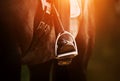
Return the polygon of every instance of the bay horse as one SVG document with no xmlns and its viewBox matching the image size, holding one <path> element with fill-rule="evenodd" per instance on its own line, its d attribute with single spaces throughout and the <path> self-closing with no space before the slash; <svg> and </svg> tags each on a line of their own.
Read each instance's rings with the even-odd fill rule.
<svg viewBox="0 0 120 81">
<path fill-rule="evenodd" d="M 79 55 L 75 57 L 70 65 L 66 66 L 58 66 L 55 59 L 54 58 L 54 47 L 56 36 L 59 31 L 57 28 L 58 25 L 54 16 L 55 15 L 52 16 L 46 15 L 46 17 L 42 19 L 44 13 L 42 5 L 42 0 L 0 0 L 0 65 L 1 63 L 0 72 L 0 80 L 3 81 L 1 80 L 8 81 L 6 80 L 15 81 L 20 81 L 21 64 L 27 64 L 30 72 L 30 81 L 49 81 L 51 76 L 53 81 L 86 81 L 86 74 L 88 61 L 93 47 L 94 41 L 94 28 L 92 25 L 92 20 L 93 15 L 90 14 L 94 14 L 93 13 L 91 4 L 89 4 L 88 0 L 80 1 L 78 2 L 82 3 L 81 11 L 81 15 L 79 16 L 75 19 L 73 17 L 73 21 L 71 18 L 71 22 L 76 20 L 77 18 L 77 26 L 72 29 L 76 29 L 77 30 L 73 33 L 76 37 L 76 39 L 78 50 Z M 56 0 L 55 3 L 56 8 L 57 8 L 61 18 L 62 23 L 66 30 L 72 33 L 70 29 L 70 24 L 69 20 L 70 18 L 70 14 L 65 15 L 67 11 L 69 13 L 69 9 L 65 10 L 61 10 L 64 9 L 60 7 L 62 7 L 69 3 L 69 0 L 66 0 L 62 2 L 62 0 Z M 49 26 L 46 27 L 44 26 L 39 27 L 39 22 L 40 23 L 41 19 L 49 20 L 47 22 Z M 62 6 L 57 6 L 60 4 Z M 86 4 L 88 8 L 84 8 L 86 7 Z M 52 18 L 54 22 L 51 22 L 52 20 Z M 90 6 L 90 10 L 89 8 L 88 6 Z M 50 2 L 50 0 L 47 1 Z M 52 66 L 52 71 L 51 69 Z"/>
</svg>

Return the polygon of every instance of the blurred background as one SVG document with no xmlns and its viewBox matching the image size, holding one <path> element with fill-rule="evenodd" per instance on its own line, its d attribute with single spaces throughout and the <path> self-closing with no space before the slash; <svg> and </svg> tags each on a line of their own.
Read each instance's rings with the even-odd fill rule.
<svg viewBox="0 0 120 81">
<path fill-rule="evenodd" d="M 120 0 L 94 0 L 95 2 L 95 12 L 96 34 L 95 45 L 94 50 L 89 62 L 88 67 L 88 73 L 87 77 L 88 81 L 120 81 Z"/>
</svg>

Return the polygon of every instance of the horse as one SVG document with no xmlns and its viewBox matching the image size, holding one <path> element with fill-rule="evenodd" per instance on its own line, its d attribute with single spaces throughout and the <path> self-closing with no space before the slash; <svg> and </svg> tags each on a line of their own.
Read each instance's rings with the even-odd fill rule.
<svg viewBox="0 0 120 81">
<path fill-rule="evenodd" d="M 67 80 L 72 81 L 86 81 L 86 74 L 89 57 L 91 56 L 92 50 L 94 43 L 94 27 L 92 26 L 92 22 L 93 12 L 90 10 L 92 9 L 91 4 L 88 4 L 87 5 L 88 0 L 82 1 L 84 2 L 80 1 L 78 2 L 83 4 L 81 4 L 81 15 L 79 16 L 75 19 L 71 19 L 71 22 L 77 19 L 77 26 L 72 29 L 76 29 L 75 36 L 78 49 L 78 54 L 73 60 L 71 64 L 66 66 L 59 66 L 57 63 L 56 59 L 54 59 L 54 48 L 56 37 L 56 36 L 59 31 L 57 28 L 58 24 L 57 23 L 54 15 L 52 16 L 47 15 L 45 16 L 47 17 L 43 18 L 44 14 L 43 7 L 41 6 L 43 0 L 4 0 L 0 0 L 0 61 L 1 65 L 0 72 L 1 75 L 0 79 L 6 81 L 8 80 L 13 81 L 20 81 L 21 65 L 25 64 L 28 66 L 30 73 L 30 81 L 37 81 L 41 80 L 44 81 L 48 81 L 52 78 L 53 81 L 63 81 Z M 63 25 L 67 31 L 71 32 L 69 28 L 69 24 L 70 14 L 65 15 L 69 10 L 65 12 L 58 7 L 59 3 L 57 2 L 61 2 L 61 8 L 65 5 L 63 3 L 69 4 L 69 0 L 63 1 L 59 0 L 54 3 L 60 15 Z M 49 24 L 41 24 L 40 25 L 41 19 L 45 20 L 49 20 L 46 22 Z M 90 9 L 84 7 L 88 7 L 88 5 L 91 7 Z M 48 0 L 48 3 L 52 1 Z"/>
</svg>

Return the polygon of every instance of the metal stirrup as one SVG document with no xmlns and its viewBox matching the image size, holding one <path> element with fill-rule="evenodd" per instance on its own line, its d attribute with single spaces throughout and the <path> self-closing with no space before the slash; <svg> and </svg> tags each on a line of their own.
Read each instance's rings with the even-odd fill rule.
<svg viewBox="0 0 120 81">
<path fill-rule="evenodd" d="M 74 36 L 70 33 L 66 31 L 62 32 L 64 33 L 59 33 L 56 39 L 55 46 L 55 53 L 56 59 L 60 60 L 58 62 L 59 65 L 67 65 L 71 63 L 73 57 L 74 58 L 77 54 L 78 56 L 78 51 L 76 43 Z M 58 45 L 57 44 L 59 39 L 62 35 L 66 34 L 67 34 L 71 36 L 72 37 L 75 49 L 75 51 L 72 51 L 65 53 L 58 54 L 57 49 L 58 51 Z"/>
</svg>

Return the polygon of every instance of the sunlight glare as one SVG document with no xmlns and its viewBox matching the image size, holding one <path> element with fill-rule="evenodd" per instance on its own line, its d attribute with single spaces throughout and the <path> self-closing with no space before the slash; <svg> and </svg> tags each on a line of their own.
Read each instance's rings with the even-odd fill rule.
<svg viewBox="0 0 120 81">
<path fill-rule="evenodd" d="M 80 13 L 80 8 L 77 0 L 70 0 L 70 15 L 72 18 L 77 17 L 79 16 L 81 12 Z"/>
</svg>

